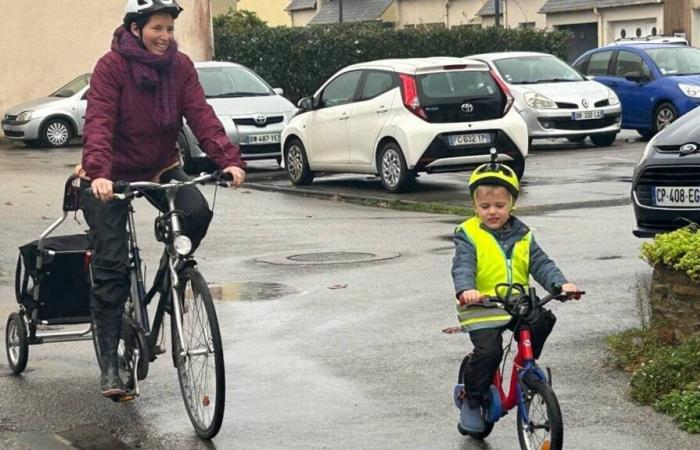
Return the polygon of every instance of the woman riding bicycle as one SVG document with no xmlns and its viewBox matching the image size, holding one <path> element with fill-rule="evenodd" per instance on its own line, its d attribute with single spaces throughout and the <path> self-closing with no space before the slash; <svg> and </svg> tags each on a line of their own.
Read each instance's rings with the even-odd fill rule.
<svg viewBox="0 0 700 450">
<path fill-rule="evenodd" d="M 94 245 L 92 264 L 93 294 L 91 306 L 101 371 L 100 381 L 102 394 L 107 397 L 118 398 L 127 393 L 118 373 L 117 351 L 122 313 L 130 288 L 128 273 L 129 259 L 126 230 L 128 202 L 113 200 L 113 180 L 166 182 L 173 179 L 182 180 L 188 178 L 180 167 L 180 157 L 175 143 L 185 117 L 204 151 L 223 171 L 232 175 L 234 187 L 240 186 L 245 177 L 245 163 L 241 160 L 239 148 L 230 143 L 220 122 L 206 100 L 192 61 L 179 51 L 173 38 L 174 22 L 182 10 L 175 0 L 127 0 L 122 24 L 114 32 L 110 51 L 98 61 L 91 77 L 84 132 L 84 147 L 81 166 L 75 169 L 80 175 L 89 180 L 93 196 L 84 196 L 81 204 Z M 212 215 L 206 200 L 196 188 L 188 187 L 177 191 L 176 206 L 182 213 L 183 230 L 196 248 L 205 235 Z M 162 210 L 166 207 L 163 195 L 149 195 L 149 200 Z"/>
<path fill-rule="evenodd" d="M 476 305 L 469 308 L 459 308 L 459 318 L 462 329 L 469 332 L 474 348 L 464 373 L 466 399 L 463 403 L 461 425 L 467 432 L 480 433 L 485 427 L 482 411 L 493 376 L 503 356 L 502 341 L 502 332 L 507 327 L 511 329 L 515 327 L 511 316 L 501 308 L 478 306 L 484 296 L 495 296 L 495 286 L 501 283 L 517 283 L 528 286 L 530 274 L 541 285 L 551 292 L 559 285 L 566 292 L 577 292 L 576 286 L 568 282 L 552 260 L 545 254 L 535 240 L 531 230 L 521 221 L 510 214 L 519 193 L 519 182 L 513 171 L 508 166 L 495 162 L 495 154 L 492 162 L 478 167 L 470 177 L 469 186 L 476 216 L 464 222 L 455 230 L 454 239 L 456 248 L 453 260 L 452 274 L 456 295 L 460 304 Z M 547 310 L 531 326 L 534 355 L 537 359 L 554 324 L 555 316 Z"/>
</svg>

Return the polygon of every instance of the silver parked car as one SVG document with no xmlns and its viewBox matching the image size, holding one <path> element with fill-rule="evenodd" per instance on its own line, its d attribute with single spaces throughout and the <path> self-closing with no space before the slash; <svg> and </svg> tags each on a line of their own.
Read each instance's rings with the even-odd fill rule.
<svg viewBox="0 0 700 450">
<path fill-rule="evenodd" d="M 550 54 L 531 52 L 502 52 L 496 53 L 473 55 L 467 58 L 485 61 L 505 82 L 515 98 L 515 108 L 526 121 L 530 140 L 545 138 L 566 138 L 573 142 L 581 142 L 589 136 L 595 145 L 604 146 L 613 144 L 621 125 L 621 106 L 618 98 L 612 90 L 600 83 L 587 79 L 561 60 Z"/>
<path fill-rule="evenodd" d="M 279 163 L 281 158 L 280 135 L 289 120 L 296 112 L 295 106 L 284 97 L 281 89 L 273 89 L 253 71 L 239 64 L 224 62 L 200 62 L 195 65 L 208 102 L 213 108 L 223 125 L 230 140 L 240 146 L 243 158 L 247 160 L 268 159 L 276 159 Z M 186 171 L 197 171 L 206 160 L 206 156 L 199 147 L 198 142 L 191 130 L 185 126 L 178 139 L 178 143 Z"/>
<path fill-rule="evenodd" d="M 43 145 L 53 147 L 61 147 L 74 137 L 82 134 L 85 119 L 86 97 L 89 86 L 90 74 L 83 74 L 78 77 L 48 96 L 22 103 L 8 109 L 2 118 L 1 124 L 3 132 L 8 139 L 22 141 L 30 146 Z"/>
</svg>

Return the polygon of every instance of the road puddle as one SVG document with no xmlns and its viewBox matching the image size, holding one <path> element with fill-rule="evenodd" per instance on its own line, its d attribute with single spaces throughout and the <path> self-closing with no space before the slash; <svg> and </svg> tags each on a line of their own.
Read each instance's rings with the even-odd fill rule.
<svg viewBox="0 0 700 450">
<path fill-rule="evenodd" d="M 253 301 L 274 300 L 291 295 L 295 295 L 302 292 L 298 289 L 288 285 L 277 283 L 255 282 L 234 282 L 232 283 L 214 284 L 210 286 L 210 291 L 214 300 L 227 301 Z"/>
</svg>

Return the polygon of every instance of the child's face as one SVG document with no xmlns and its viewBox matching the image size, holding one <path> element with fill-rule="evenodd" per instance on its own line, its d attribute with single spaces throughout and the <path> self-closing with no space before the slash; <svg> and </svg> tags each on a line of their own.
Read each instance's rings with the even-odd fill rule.
<svg viewBox="0 0 700 450">
<path fill-rule="evenodd" d="M 496 230 L 501 228 L 508 220 L 511 207 L 511 196 L 505 187 L 497 186 L 481 186 L 476 189 L 474 200 L 474 207 L 477 214 L 482 223 L 490 229 Z"/>
</svg>

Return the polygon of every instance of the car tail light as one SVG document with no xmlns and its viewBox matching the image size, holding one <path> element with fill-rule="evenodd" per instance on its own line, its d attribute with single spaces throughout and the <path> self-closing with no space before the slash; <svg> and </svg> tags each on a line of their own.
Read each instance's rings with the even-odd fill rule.
<svg viewBox="0 0 700 450">
<path fill-rule="evenodd" d="M 504 81 L 493 71 L 490 71 L 492 76 L 505 96 L 506 96 L 506 104 L 504 108 L 503 115 L 506 115 L 512 106 L 514 102 L 514 98 L 511 93 Z"/>
<path fill-rule="evenodd" d="M 402 97 L 404 106 L 411 112 L 420 118 L 427 121 L 428 118 L 426 113 L 421 106 L 417 87 L 416 78 L 413 76 L 405 74 L 399 74 L 402 85 Z"/>
</svg>

